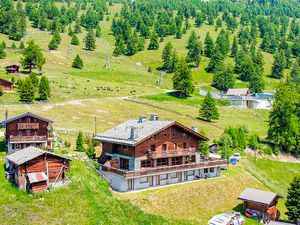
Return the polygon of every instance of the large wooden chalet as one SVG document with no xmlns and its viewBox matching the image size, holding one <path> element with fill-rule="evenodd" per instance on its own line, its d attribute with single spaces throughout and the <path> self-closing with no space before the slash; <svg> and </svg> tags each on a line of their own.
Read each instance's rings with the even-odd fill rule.
<svg viewBox="0 0 300 225">
<path fill-rule="evenodd" d="M 152 115 L 149 121 L 144 116 L 134 120 L 129 120 L 101 134 L 96 135 L 95 140 L 102 142 L 102 155 L 99 160 L 101 167 L 100 171 L 110 182 L 113 189 L 122 192 L 182 182 L 219 176 L 221 167 L 227 167 L 227 160 L 207 159 L 201 158 L 198 150 L 200 141 L 208 141 L 208 139 L 197 132 L 175 121 L 171 121 L 159 120 L 156 115 Z"/>
<path fill-rule="evenodd" d="M 52 121 L 48 119 L 42 117 L 29 112 L 7 119 L 1 123 L 6 129 L 6 134 L 7 154 L 10 154 L 16 151 L 30 146 L 39 147 L 45 149 L 52 149 L 52 140 L 51 127 Z"/>
<path fill-rule="evenodd" d="M 33 147 L 28 147 L 18 151 L 6 156 L 7 162 L 6 166 L 7 172 L 6 171 L 7 178 L 14 182 L 19 188 L 27 191 L 32 194 L 41 192 L 45 192 L 49 187 L 54 186 L 59 186 L 67 182 L 66 172 L 69 168 L 70 159 L 61 156 L 56 154 Z"/>
</svg>

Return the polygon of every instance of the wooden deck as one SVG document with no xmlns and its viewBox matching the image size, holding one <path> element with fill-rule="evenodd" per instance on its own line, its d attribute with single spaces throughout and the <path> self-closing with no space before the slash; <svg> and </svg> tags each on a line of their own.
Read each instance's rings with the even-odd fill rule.
<svg viewBox="0 0 300 225">
<path fill-rule="evenodd" d="M 142 170 L 132 171 L 128 171 L 102 165 L 101 166 L 102 170 L 107 172 L 111 172 L 125 177 L 125 179 L 128 179 L 141 176 L 153 175 L 163 173 L 175 172 L 189 170 L 193 169 L 197 169 L 208 168 L 218 166 L 228 166 L 228 161 L 226 160 L 208 160 L 198 163 L 183 164 L 179 165 L 169 166 L 154 167 L 141 169 Z"/>
</svg>

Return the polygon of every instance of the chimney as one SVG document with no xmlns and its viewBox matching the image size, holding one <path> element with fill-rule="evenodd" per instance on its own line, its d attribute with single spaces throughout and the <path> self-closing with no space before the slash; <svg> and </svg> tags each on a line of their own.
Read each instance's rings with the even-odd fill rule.
<svg viewBox="0 0 300 225">
<path fill-rule="evenodd" d="M 150 121 L 158 121 L 159 119 L 158 115 L 155 114 L 151 114 L 150 119 Z"/>
<path fill-rule="evenodd" d="M 198 127 L 194 125 L 192 125 L 191 129 L 196 132 L 198 133 Z"/>
<path fill-rule="evenodd" d="M 139 116 L 138 121 L 138 123 L 142 123 L 146 121 L 147 119 L 147 118 L 143 116 Z"/>
<path fill-rule="evenodd" d="M 134 139 L 136 135 L 135 134 L 136 128 L 132 126 L 130 128 L 130 139 L 133 140 L 134 140 Z"/>
</svg>

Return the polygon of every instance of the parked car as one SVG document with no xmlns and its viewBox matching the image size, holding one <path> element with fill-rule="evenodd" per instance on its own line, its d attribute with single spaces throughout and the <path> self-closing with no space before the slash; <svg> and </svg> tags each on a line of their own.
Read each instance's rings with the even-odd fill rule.
<svg viewBox="0 0 300 225">
<path fill-rule="evenodd" d="M 208 221 L 208 224 L 211 225 L 241 225 L 245 223 L 245 219 L 243 218 L 239 212 L 229 212 L 225 213 L 213 216 L 211 220 Z"/>
<path fill-rule="evenodd" d="M 234 158 L 238 161 L 239 161 L 241 157 L 240 154 L 241 153 L 234 153 L 233 158 Z"/>
</svg>

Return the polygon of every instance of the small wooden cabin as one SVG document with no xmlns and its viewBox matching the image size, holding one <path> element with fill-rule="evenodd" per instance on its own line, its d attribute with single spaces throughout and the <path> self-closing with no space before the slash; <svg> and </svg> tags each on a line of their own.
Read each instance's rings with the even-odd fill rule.
<svg viewBox="0 0 300 225">
<path fill-rule="evenodd" d="M 30 147 L 17 151 L 13 154 L 7 155 L 7 170 L 6 174 L 8 179 L 12 180 L 19 188 L 27 191 L 32 194 L 41 192 L 45 192 L 49 187 L 54 186 L 58 186 L 64 184 L 68 182 L 66 175 L 67 170 L 69 169 L 69 165 L 70 159 L 64 157 L 50 152 L 46 151 L 30 146 Z"/>
<path fill-rule="evenodd" d="M 244 202 L 243 204 L 244 206 L 244 210 L 250 209 L 251 210 L 255 210 L 261 212 L 263 218 L 262 218 L 264 222 L 267 222 L 271 220 L 275 220 L 279 219 L 280 213 L 278 209 L 276 207 L 279 198 L 283 197 L 273 192 L 264 191 L 250 188 L 246 188 L 240 195 L 238 198 Z"/>
<path fill-rule="evenodd" d="M 20 66 L 16 65 L 9 65 L 11 66 L 7 66 L 5 67 L 7 74 L 18 74 L 19 72 Z"/>
<path fill-rule="evenodd" d="M 2 86 L 3 90 L 6 91 L 11 91 L 12 89 L 13 83 L 11 81 L 5 80 L 1 78 L 0 79 L 0 86 Z"/>
</svg>

